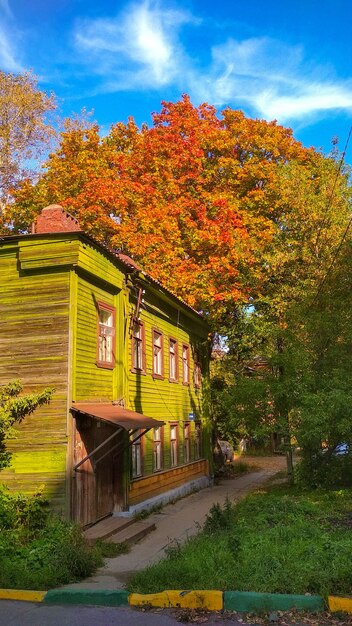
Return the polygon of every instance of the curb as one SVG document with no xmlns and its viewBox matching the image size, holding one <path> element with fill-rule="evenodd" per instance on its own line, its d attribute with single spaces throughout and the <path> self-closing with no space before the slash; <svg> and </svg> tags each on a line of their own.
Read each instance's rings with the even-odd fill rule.
<svg viewBox="0 0 352 626">
<path fill-rule="evenodd" d="M 112 607 L 128 605 L 129 595 L 128 591 L 124 590 L 100 590 L 78 589 L 54 589 L 49 591 L 44 595 L 43 602 L 47 604 L 84 605 L 108 606 Z"/>
<path fill-rule="evenodd" d="M 45 596 L 47 592 L 45 591 L 18 590 L 16 589 L 0 589 L 0 599 L 11 600 L 17 600 L 31 602 L 43 602 Z"/>
<path fill-rule="evenodd" d="M 129 597 L 129 604 L 133 606 L 141 606 L 145 605 L 162 608 L 173 608 L 206 609 L 210 611 L 218 611 L 222 610 L 224 606 L 223 599 L 223 592 L 215 590 L 166 590 L 162 592 L 153 594 L 142 594 L 132 593 Z"/>
<path fill-rule="evenodd" d="M 328 596 L 328 605 L 330 613 L 337 612 L 343 612 L 347 613 L 352 614 L 352 596 L 347 597 L 337 596 Z"/>
<path fill-rule="evenodd" d="M 311 596 L 287 594 L 278 594 L 250 592 L 224 592 L 224 610 L 242 612 L 246 612 L 255 613 L 263 611 L 275 611 L 295 609 L 316 612 L 323 611 L 326 606 L 324 598 L 320 596 Z"/>
<path fill-rule="evenodd" d="M 166 590 L 159 593 L 147 594 L 130 593 L 126 590 L 109 590 L 71 589 L 62 588 L 45 591 L 6 589 L 0 589 L 0 600 L 15 600 L 56 605 L 88 605 L 116 607 L 121 606 L 145 606 L 161 608 L 183 608 L 194 609 L 199 608 L 210 611 L 232 611 L 253 613 L 295 609 L 321 613 L 327 605 L 330 613 L 339 612 L 352 614 L 352 596 L 328 596 L 326 602 L 323 597 L 319 596 L 231 591 L 209 590 Z"/>
</svg>

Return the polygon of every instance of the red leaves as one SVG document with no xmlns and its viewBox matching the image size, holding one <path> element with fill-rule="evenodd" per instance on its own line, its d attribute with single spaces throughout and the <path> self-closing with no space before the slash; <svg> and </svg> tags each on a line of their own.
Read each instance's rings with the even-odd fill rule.
<svg viewBox="0 0 352 626">
<path fill-rule="evenodd" d="M 153 114 L 153 126 L 139 129 L 133 120 L 113 126 L 108 136 L 101 140 L 98 127 L 85 128 L 74 127 L 64 132 L 59 150 L 49 158 L 46 172 L 35 188 L 25 194 L 18 193 L 16 215 L 28 216 L 28 204 L 31 193 L 37 210 L 52 202 L 60 202 L 78 217 L 83 227 L 100 240 L 128 251 L 146 270 L 194 306 L 218 311 L 224 306 L 229 307 L 262 289 L 268 279 L 268 253 L 274 266 L 274 243 L 292 233 L 299 240 L 297 216 L 304 215 L 314 233 L 317 216 L 313 209 L 318 184 L 311 172 L 321 171 L 321 156 L 294 140 L 291 130 L 272 123 L 246 118 L 242 112 L 227 109 L 218 118 L 215 108 L 206 104 L 194 107 L 186 95 L 177 103 L 162 102 L 162 112 Z M 280 251 L 278 267 L 283 268 L 284 254 Z M 302 181 L 298 189 L 295 180 L 298 175 Z M 312 194 L 307 204 L 307 193 Z"/>
</svg>

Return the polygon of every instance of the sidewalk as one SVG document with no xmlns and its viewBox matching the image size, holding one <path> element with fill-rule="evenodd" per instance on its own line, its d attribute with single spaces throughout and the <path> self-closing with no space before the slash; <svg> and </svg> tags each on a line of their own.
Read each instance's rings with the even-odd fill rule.
<svg viewBox="0 0 352 626">
<path fill-rule="evenodd" d="M 264 483 L 284 466 L 284 459 L 279 459 L 274 463 L 259 463 L 267 467 L 259 471 L 251 472 L 240 477 L 224 481 L 219 485 L 209 487 L 164 507 L 160 513 L 155 513 L 148 517 L 148 521 L 154 522 L 157 529 L 131 548 L 130 553 L 106 560 L 104 567 L 100 568 L 94 576 L 76 584 L 68 585 L 67 588 L 92 590 L 104 589 L 108 590 L 121 589 L 127 587 L 128 581 L 132 574 L 163 558 L 168 547 L 174 543 L 181 544 L 199 531 L 199 527 L 204 523 L 206 516 L 213 504 L 217 503 L 223 504 L 228 497 L 231 501 L 237 501 Z M 259 465 L 256 458 L 252 461 Z"/>
</svg>

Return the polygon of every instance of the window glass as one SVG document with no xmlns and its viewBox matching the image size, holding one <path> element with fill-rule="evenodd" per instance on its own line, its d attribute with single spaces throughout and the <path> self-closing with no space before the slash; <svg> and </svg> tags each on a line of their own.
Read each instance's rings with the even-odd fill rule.
<svg viewBox="0 0 352 626">
<path fill-rule="evenodd" d="M 142 322 L 138 322 L 133 323 L 132 342 L 132 369 L 135 371 L 144 371 L 145 367 L 144 362 L 144 328 Z"/>
<path fill-rule="evenodd" d="M 113 309 L 106 306 L 106 309 L 103 304 L 98 304 L 98 365 L 108 365 L 112 366 L 114 363 L 114 347 L 115 325 L 115 313 Z"/>
<path fill-rule="evenodd" d="M 191 424 L 188 423 L 184 424 L 184 463 L 188 463 L 190 460 L 190 425 Z"/>
<path fill-rule="evenodd" d="M 132 449 L 131 459 L 132 469 L 132 477 L 135 478 L 142 475 L 142 447 L 141 436 L 138 440 L 133 443 L 131 447 Z M 135 439 L 141 434 L 141 430 L 137 430 L 133 435 L 133 439 Z"/>
<path fill-rule="evenodd" d="M 177 425 L 171 425 L 170 428 L 170 441 L 171 463 L 172 468 L 178 464 L 177 443 Z"/>
<path fill-rule="evenodd" d="M 184 344 L 182 348 L 182 363 L 183 383 L 185 384 L 189 384 L 189 346 Z"/>
<path fill-rule="evenodd" d="M 169 341 L 169 379 L 175 382 L 178 378 L 178 374 L 177 359 L 178 358 L 177 341 L 175 340 L 170 338 Z"/>
<path fill-rule="evenodd" d="M 158 427 L 154 429 L 154 471 L 160 471 L 162 468 L 162 431 L 161 427 Z"/>
<path fill-rule="evenodd" d="M 155 330 L 153 332 L 153 374 L 157 376 L 163 376 L 163 337 L 161 333 Z"/>
<path fill-rule="evenodd" d="M 201 458 L 202 451 L 201 448 L 201 423 L 196 421 L 195 426 L 195 458 L 197 459 Z"/>
<path fill-rule="evenodd" d="M 194 363 L 194 383 L 195 387 L 199 388 L 201 385 L 201 366 L 199 361 L 197 358 Z"/>
</svg>

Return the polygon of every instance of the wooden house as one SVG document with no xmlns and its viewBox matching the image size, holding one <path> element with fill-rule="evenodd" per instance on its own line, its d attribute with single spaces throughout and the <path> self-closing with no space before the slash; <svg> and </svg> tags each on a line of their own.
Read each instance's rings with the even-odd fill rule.
<svg viewBox="0 0 352 626">
<path fill-rule="evenodd" d="M 211 471 L 211 435 L 208 414 L 208 327 L 203 317 L 145 272 L 129 257 L 106 248 L 82 231 L 77 221 L 58 205 L 53 205 L 41 211 L 31 234 L 7 236 L 0 240 L 0 385 L 19 378 L 26 392 L 38 391 L 49 386 L 55 389 L 51 404 L 36 410 L 19 425 L 18 437 L 7 443 L 12 455 L 12 467 L 0 473 L 0 480 L 14 490 L 33 494 L 42 484 L 54 507 L 66 516 L 88 525 L 111 513 L 125 515 L 181 495 L 208 484 Z"/>
</svg>

